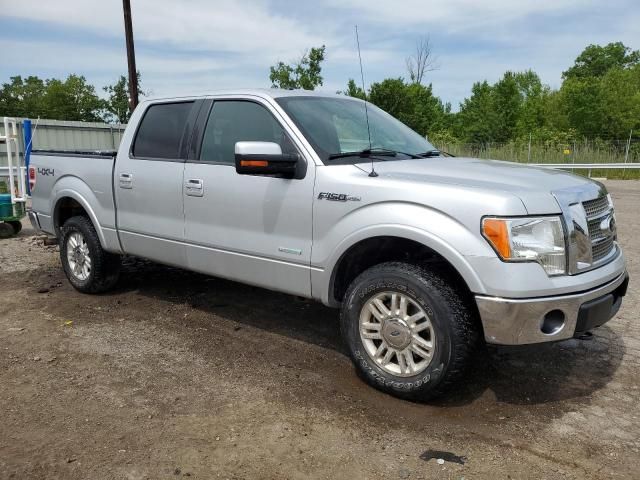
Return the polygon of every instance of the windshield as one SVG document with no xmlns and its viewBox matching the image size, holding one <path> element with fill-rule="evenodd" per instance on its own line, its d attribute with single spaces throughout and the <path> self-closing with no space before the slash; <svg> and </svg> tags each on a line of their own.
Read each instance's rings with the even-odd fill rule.
<svg viewBox="0 0 640 480">
<path fill-rule="evenodd" d="M 367 119 L 365 115 L 365 102 L 349 98 L 291 96 L 275 99 L 292 119 L 312 145 L 324 163 L 337 163 L 330 160 L 331 155 L 349 152 L 359 152 L 370 148 L 367 130 Z M 367 103 L 372 149 L 384 149 L 414 155 L 424 154 L 435 149 L 426 139 L 405 125 L 374 105 Z M 361 162 L 364 160 L 357 157 L 344 157 L 341 162 Z M 406 156 L 384 157 L 384 160 L 408 158 Z"/>
</svg>

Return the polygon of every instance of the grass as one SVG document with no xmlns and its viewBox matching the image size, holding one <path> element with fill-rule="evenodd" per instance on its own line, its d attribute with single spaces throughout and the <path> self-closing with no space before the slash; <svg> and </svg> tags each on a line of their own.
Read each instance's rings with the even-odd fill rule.
<svg viewBox="0 0 640 480">
<path fill-rule="evenodd" d="M 595 164 L 624 163 L 626 146 L 620 142 L 611 143 L 589 142 L 584 141 L 569 145 L 532 144 L 530 152 L 528 143 L 522 144 L 511 143 L 503 144 L 490 143 L 484 144 L 472 144 L 454 143 L 438 145 L 441 150 L 457 156 L 466 156 L 487 159 L 505 160 L 521 163 L 591 163 Z M 640 179 L 640 145 L 634 142 L 630 149 L 627 162 L 637 164 L 639 168 L 631 170 L 619 170 L 600 168 L 590 170 L 591 177 L 604 177 L 614 179 Z M 590 172 L 586 169 L 574 169 L 574 173 L 587 176 Z"/>
</svg>

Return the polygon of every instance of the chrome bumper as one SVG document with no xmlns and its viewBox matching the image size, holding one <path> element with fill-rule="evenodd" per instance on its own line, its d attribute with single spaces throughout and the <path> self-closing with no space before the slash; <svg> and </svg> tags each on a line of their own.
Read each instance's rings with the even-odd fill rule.
<svg viewBox="0 0 640 480">
<path fill-rule="evenodd" d="M 626 271 L 612 281 L 589 291 L 559 296 L 524 299 L 515 299 L 477 295 L 476 300 L 484 330 L 486 342 L 492 344 L 511 345 L 528 344 L 570 339 L 577 333 L 603 324 L 616 314 L 627 287 L 629 277 Z"/>
</svg>

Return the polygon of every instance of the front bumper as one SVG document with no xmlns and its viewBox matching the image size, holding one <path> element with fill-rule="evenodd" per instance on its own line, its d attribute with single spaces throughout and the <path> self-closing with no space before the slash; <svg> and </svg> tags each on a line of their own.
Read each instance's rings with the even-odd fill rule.
<svg viewBox="0 0 640 480">
<path fill-rule="evenodd" d="M 622 298 L 626 293 L 629 277 L 626 271 L 615 279 L 599 287 L 583 292 L 558 296 L 523 299 L 517 299 L 477 295 L 476 300 L 484 330 L 486 342 L 491 344 L 514 345 L 538 343 L 568 339 L 580 333 L 604 324 L 614 316 L 620 307 Z"/>
</svg>

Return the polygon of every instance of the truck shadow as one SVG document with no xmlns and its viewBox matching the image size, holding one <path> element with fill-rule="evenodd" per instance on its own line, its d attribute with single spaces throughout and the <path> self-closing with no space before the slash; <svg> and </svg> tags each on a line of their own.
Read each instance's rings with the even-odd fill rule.
<svg viewBox="0 0 640 480">
<path fill-rule="evenodd" d="M 574 339 L 562 342 L 529 346 L 481 348 L 473 364 L 462 383 L 443 400 L 429 402 L 432 406 L 449 407 L 466 405 L 492 394 L 496 402 L 517 405 L 535 405 L 573 399 L 588 399 L 592 393 L 602 388 L 609 382 L 620 365 L 625 352 L 623 339 L 607 325 L 595 330 L 593 337 L 587 340 Z M 315 302 L 234 282 L 159 265 L 142 260 L 127 258 L 125 262 L 124 271 L 116 294 L 134 291 L 141 295 L 178 304 L 187 304 L 196 310 L 235 322 L 241 327 L 245 325 L 336 351 L 346 356 L 346 350 L 341 340 L 339 328 L 339 312 Z M 346 375 L 356 375 L 352 369 Z M 369 389 L 363 382 L 363 389 Z"/>
</svg>

